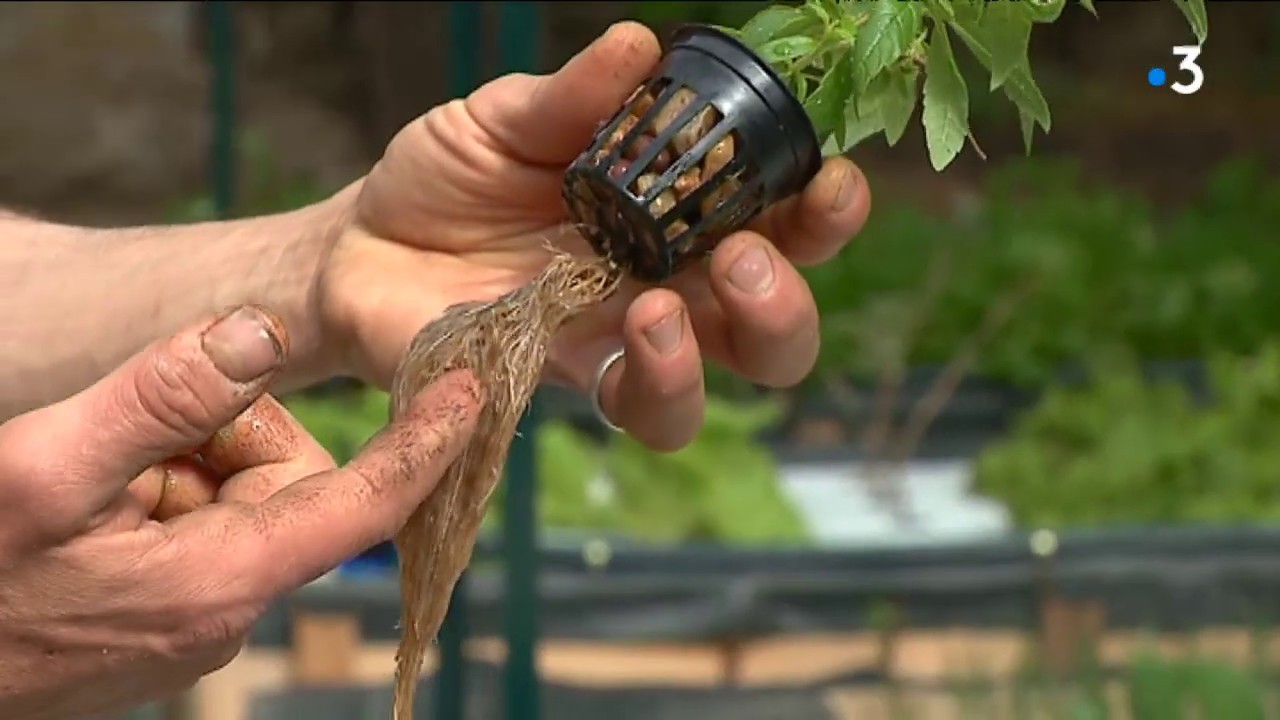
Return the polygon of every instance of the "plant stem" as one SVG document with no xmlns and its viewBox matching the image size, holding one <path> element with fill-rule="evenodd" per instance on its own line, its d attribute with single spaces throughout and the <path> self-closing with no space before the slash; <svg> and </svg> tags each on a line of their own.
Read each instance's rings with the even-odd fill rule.
<svg viewBox="0 0 1280 720">
<path fill-rule="evenodd" d="M 946 365 L 939 376 L 914 408 L 899 439 L 895 460 L 899 464 L 904 464 L 909 460 L 927 430 L 950 399 L 970 370 L 980 357 L 980 353 L 985 347 L 1013 316 L 1025 299 L 1033 293 L 1038 286 L 1039 277 L 1034 275 L 1023 279 L 1020 283 L 990 306 L 982 319 L 980 326 Z"/>
</svg>

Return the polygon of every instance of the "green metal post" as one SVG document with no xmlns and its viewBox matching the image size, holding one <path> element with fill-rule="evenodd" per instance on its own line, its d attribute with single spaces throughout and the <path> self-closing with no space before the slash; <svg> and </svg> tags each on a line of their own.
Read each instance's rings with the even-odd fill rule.
<svg viewBox="0 0 1280 720">
<path fill-rule="evenodd" d="M 448 611 L 441 627 L 439 638 L 440 665 L 436 680 L 435 711 L 432 717 L 438 720 L 464 720 L 466 705 L 465 643 L 469 633 L 467 612 L 468 596 L 468 575 L 464 572 L 453 592 Z M 449 4 L 448 25 L 448 51 L 449 91 L 453 97 L 464 97 L 479 85 L 480 75 L 483 22 L 481 4 L 474 2 L 456 1 Z"/>
<path fill-rule="evenodd" d="M 230 216 L 235 205 L 236 173 L 236 76 L 234 23 L 230 3 L 221 0 L 208 3 L 209 52 L 212 69 L 211 90 L 212 129 L 211 158 L 211 178 L 213 204 L 218 217 L 223 218 Z"/>
<path fill-rule="evenodd" d="M 506 720 L 538 720 L 540 713 L 539 681 L 536 664 L 538 600 L 538 546 L 536 508 L 536 460 L 534 445 L 538 424 L 538 403 L 536 398 L 520 425 L 518 438 L 513 445 L 507 468 L 503 542 L 506 576 L 505 632 L 508 650 L 505 678 Z M 499 4 L 498 47 L 501 73 L 539 71 L 540 3 L 505 0 Z"/>
</svg>

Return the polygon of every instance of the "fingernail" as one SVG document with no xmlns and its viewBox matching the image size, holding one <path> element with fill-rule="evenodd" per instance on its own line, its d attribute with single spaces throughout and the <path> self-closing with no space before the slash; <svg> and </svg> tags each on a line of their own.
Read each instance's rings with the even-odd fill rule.
<svg viewBox="0 0 1280 720">
<path fill-rule="evenodd" d="M 833 211 L 840 212 L 846 209 L 852 204 L 854 197 L 857 182 L 854 171 L 847 166 L 843 171 L 840 178 L 838 187 L 831 206 Z"/>
<path fill-rule="evenodd" d="M 661 355 L 668 355 L 672 353 L 679 347 L 683 334 L 683 310 L 678 310 L 671 313 L 663 319 L 645 329 L 644 333 L 650 345 Z"/>
<path fill-rule="evenodd" d="M 240 307 L 218 321 L 203 334 L 202 347 L 217 369 L 232 381 L 243 383 L 257 379 L 281 365 L 284 360 L 284 353 L 281 345 L 270 329 L 271 323 L 259 310 L 249 307 Z"/>
<path fill-rule="evenodd" d="M 730 283 L 743 292 L 754 295 L 761 294 L 770 288 L 774 279 L 774 272 L 771 259 L 768 252 L 761 245 L 754 245 L 741 253 L 730 269 L 728 276 Z"/>
</svg>

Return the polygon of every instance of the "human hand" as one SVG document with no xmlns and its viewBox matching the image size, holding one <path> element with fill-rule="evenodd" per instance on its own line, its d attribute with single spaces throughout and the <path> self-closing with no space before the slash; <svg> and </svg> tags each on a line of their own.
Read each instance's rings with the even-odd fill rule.
<svg viewBox="0 0 1280 720">
<path fill-rule="evenodd" d="M 649 74 L 661 55 L 658 41 L 649 30 L 632 22 L 616 25 L 552 76 L 509 75 L 491 82 L 464 99 L 439 106 L 402 129 L 362 185 L 348 191 L 353 205 L 323 271 L 319 295 L 332 342 L 348 350 L 346 368 L 385 387 L 413 334 L 451 304 L 490 299 L 529 281 L 545 265 L 549 240 L 572 252 L 590 252 L 585 240 L 567 228 L 561 188 L 564 169 L 588 143 L 598 125 L 612 115 Z M 862 227 L 871 204 L 865 178 L 847 158 L 830 159 L 804 192 L 771 208 L 748 229 L 724 240 L 706 265 L 692 268 L 656 289 L 628 281 L 612 299 L 564 329 L 550 352 L 547 378 L 588 391 L 603 360 L 621 348 L 626 356 L 609 369 L 600 385 L 600 402 L 606 416 L 655 449 L 677 449 L 692 439 L 701 426 L 704 397 L 702 366 L 704 356 L 757 383 L 781 388 L 799 382 L 815 363 L 819 339 L 817 310 L 811 293 L 794 265 L 827 261 Z"/>
<path fill-rule="evenodd" d="M 234 658 L 252 624 L 273 599 L 315 578 L 363 550 L 390 538 L 427 494 L 470 436 L 480 401 L 474 379 L 464 371 L 449 374 L 423 392 L 410 407 L 342 470 L 264 390 L 285 357 L 286 337 L 277 320 L 250 307 L 227 316 L 221 324 L 203 323 L 147 348 L 103 380 L 63 402 L 19 416 L 0 426 L 0 717 L 12 720 L 93 716 L 175 693 Z"/>
</svg>

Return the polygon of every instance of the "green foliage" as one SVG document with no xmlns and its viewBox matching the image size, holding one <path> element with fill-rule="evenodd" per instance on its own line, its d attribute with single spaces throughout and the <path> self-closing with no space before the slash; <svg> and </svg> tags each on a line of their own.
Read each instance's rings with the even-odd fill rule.
<svg viewBox="0 0 1280 720">
<path fill-rule="evenodd" d="M 1028 153 L 1036 125 L 1047 133 L 1051 125 L 1050 109 L 1032 74 L 1028 57 L 1032 26 L 1057 21 L 1067 0 L 1033 0 L 994 2 L 983 0 L 866 1 L 860 0 L 806 0 L 801 4 L 776 4 L 761 11 L 738 31 L 739 37 L 780 73 L 806 108 L 829 155 L 845 152 L 861 141 L 882 131 L 891 145 L 897 142 L 917 102 L 919 71 L 925 71 L 923 123 L 931 164 L 940 171 L 957 157 L 969 135 L 970 93 L 958 70 L 949 35 L 954 34 L 990 75 L 989 92 L 1001 91 L 1016 107 Z M 1201 44 L 1208 36 L 1207 14 L 1203 0 L 1174 0 Z M 1082 0 L 1082 5 L 1096 15 L 1092 1 Z"/>
<path fill-rule="evenodd" d="M 1025 720 L 1046 718 L 1084 720 L 1191 720 L 1197 718 L 1220 718 L 1224 720 L 1262 720 L 1275 699 L 1275 689 L 1259 666 L 1240 666 L 1208 655 L 1194 654 L 1183 657 L 1166 657 L 1153 650 L 1142 650 L 1131 658 L 1128 669 L 1111 681 L 1093 661 L 1064 677 L 1037 665 L 1035 657 L 1020 668 L 1010 684 L 992 678 L 978 657 L 971 658 L 959 672 L 953 671 L 945 682 L 946 691 L 955 699 L 956 714 L 947 717 L 982 719 L 998 717 Z M 918 693 L 890 683 L 886 689 L 894 720 L 913 720 L 937 717 L 936 697 L 931 702 L 912 703 Z M 922 701 L 930 691 L 919 691 Z"/>
<path fill-rule="evenodd" d="M 654 453 L 627 436 L 613 436 L 604 448 L 563 422 L 543 422 L 537 434 L 540 521 L 549 528 L 601 530 L 655 542 L 702 540 L 739 544 L 804 541 L 807 533 L 797 513 L 783 494 L 778 471 L 768 450 L 754 439 L 759 430 L 776 419 L 779 411 L 772 403 L 739 404 L 710 399 L 704 429 L 690 446 L 671 454 Z M 386 422 L 388 408 L 387 393 L 367 388 L 358 392 L 319 397 L 302 394 L 286 399 L 286 405 L 338 462 L 347 462 Z M 502 490 L 500 485 L 486 522 L 500 521 Z"/>
<path fill-rule="evenodd" d="M 615 483 L 625 531 L 645 539 L 670 542 L 693 540 L 717 541 L 744 544 L 801 542 L 807 536 L 802 522 L 782 492 L 777 466 L 769 450 L 755 440 L 756 433 L 778 418 L 779 409 L 770 403 L 732 404 L 710 398 L 707 404 L 705 426 L 691 445 L 668 455 L 652 452 L 627 435 L 613 437 L 605 467 Z"/>
<path fill-rule="evenodd" d="M 339 465 L 348 462 L 368 440 L 386 424 L 389 411 L 389 398 L 386 393 L 371 389 L 355 392 L 347 392 L 321 396 L 300 393 L 284 399 L 286 407 L 320 444 L 325 447 Z"/>
<path fill-rule="evenodd" d="M 1267 715 L 1263 685 L 1248 672 L 1225 663 L 1202 657 L 1193 657 L 1181 660 L 1166 660 L 1149 651 L 1135 659 L 1129 674 L 1129 709 L 1134 720 L 1178 720 L 1195 717 L 1230 718 L 1234 720 L 1263 720 Z"/>
<path fill-rule="evenodd" d="M 980 194 L 983 204 L 964 217 L 942 219 L 905 203 L 876 209 L 863 232 L 832 262 L 804 270 L 822 312 L 823 341 L 816 381 L 833 374 L 873 374 L 897 345 L 908 345 L 908 362 L 917 365 L 944 364 L 979 324 L 991 305 L 1025 278 L 1038 278 L 1037 287 L 982 353 L 977 372 L 1030 386 L 1049 380 L 1064 363 L 1080 362 L 1115 348 L 1145 359 L 1201 358 L 1218 349 L 1247 354 L 1280 332 L 1280 284 L 1265 281 L 1280 274 L 1280 178 L 1269 176 L 1260 164 L 1244 161 L 1226 163 L 1211 176 L 1201 197 L 1181 211 L 1163 218 L 1135 195 L 1084 181 L 1071 163 L 1023 160 L 991 173 Z M 934 259 L 946 269 L 943 287 L 914 337 L 904 337 L 907 316 L 928 283 Z"/>
<path fill-rule="evenodd" d="M 1198 407 L 1179 384 L 1146 382 L 1130 362 L 1100 364 L 1087 386 L 1051 388 L 1037 406 L 1020 418 L 1011 436 L 986 450 L 977 461 L 975 488 L 1004 502 L 1020 525 L 1040 527 L 1075 527 L 1118 523 L 1243 522 L 1280 520 L 1280 485 L 1274 481 L 1280 463 L 1280 446 L 1275 441 L 1275 428 L 1280 425 L 1280 344 L 1270 343 L 1253 356 L 1218 355 L 1210 361 L 1213 404 Z"/>
</svg>

